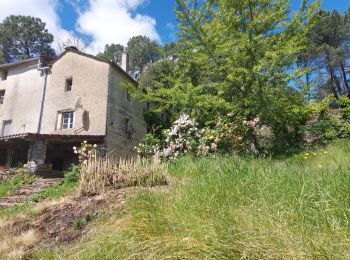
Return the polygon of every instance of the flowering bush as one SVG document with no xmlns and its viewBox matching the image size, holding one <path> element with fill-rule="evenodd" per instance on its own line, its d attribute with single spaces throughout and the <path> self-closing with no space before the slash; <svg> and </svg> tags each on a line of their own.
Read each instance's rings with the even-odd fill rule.
<svg viewBox="0 0 350 260">
<path fill-rule="evenodd" d="M 247 146 L 245 142 L 245 137 L 247 132 L 249 128 L 249 123 L 243 120 L 240 122 L 235 122 L 230 114 L 228 114 L 227 117 L 219 117 L 214 127 L 212 128 L 208 127 L 203 129 L 201 133 L 200 144 L 198 148 L 198 155 L 206 155 L 211 153 L 215 153 L 219 151 L 226 152 L 241 152 L 246 150 Z M 258 125 L 258 120 L 254 120 L 254 125 Z M 253 122 L 250 124 L 253 125 Z"/>
<path fill-rule="evenodd" d="M 87 141 L 83 141 L 85 142 L 81 143 L 80 148 L 75 147 L 75 146 L 73 147 L 74 153 L 79 155 L 79 162 L 82 164 L 87 164 L 88 160 L 95 157 L 96 155 L 96 150 L 97 146 L 96 144 L 92 145 L 93 144 L 88 144 Z"/>
<path fill-rule="evenodd" d="M 135 148 L 138 154 L 142 157 L 150 157 L 154 155 L 155 154 L 159 153 L 160 147 L 160 140 L 156 138 L 153 134 L 147 134 L 144 139 L 143 143 L 141 143 L 136 147 Z"/>
<path fill-rule="evenodd" d="M 164 131 L 165 141 L 164 147 L 159 153 L 160 157 L 171 161 L 175 161 L 177 157 L 178 157 L 189 152 L 196 152 L 199 142 L 200 136 L 201 138 L 200 132 L 197 127 L 196 121 L 186 114 L 182 114 L 179 119 L 175 121 L 171 129 Z"/>
</svg>

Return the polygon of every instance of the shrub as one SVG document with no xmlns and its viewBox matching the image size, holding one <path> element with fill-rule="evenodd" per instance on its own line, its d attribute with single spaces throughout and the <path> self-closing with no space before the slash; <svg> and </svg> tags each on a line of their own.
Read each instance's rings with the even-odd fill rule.
<svg viewBox="0 0 350 260">
<path fill-rule="evenodd" d="M 159 154 L 161 157 L 171 161 L 175 161 L 177 157 L 178 157 L 189 152 L 196 152 L 199 143 L 200 135 L 199 128 L 198 130 L 196 121 L 186 114 L 182 114 L 179 119 L 175 121 L 172 127 L 164 132 L 165 139 L 165 143 L 164 147 Z"/>
<path fill-rule="evenodd" d="M 78 230 L 79 230 L 83 229 L 86 224 L 87 223 L 83 220 L 81 219 L 77 219 L 73 222 L 73 226 Z"/>
<path fill-rule="evenodd" d="M 160 148 L 160 140 L 152 134 L 147 134 L 144 139 L 143 142 L 144 143 L 141 143 L 136 147 L 135 148 L 138 154 L 142 157 L 150 157 L 159 152 Z"/>
<path fill-rule="evenodd" d="M 314 106 L 315 113 L 314 114 L 314 118 L 306 125 L 305 130 L 305 138 L 306 143 L 311 144 L 319 142 L 322 143 L 327 143 L 332 140 L 339 138 L 350 138 L 350 124 L 349 120 L 350 116 L 350 100 L 346 97 L 341 97 L 338 101 L 332 97 L 328 97 L 319 104 Z M 330 106 L 331 103 L 332 109 Z"/>
<path fill-rule="evenodd" d="M 207 155 L 211 153 L 215 153 L 219 151 L 224 153 L 229 152 L 241 152 L 247 150 L 246 136 L 249 129 L 248 122 L 244 122 L 244 120 L 236 121 L 229 115 L 226 117 L 219 117 L 214 127 L 207 127 L 203 129 L 202 128 L 200 142 L 198 149 L 198 155 Z"/>
<path fill-rule="evenodd" d="M 80 177 L 80 166 L 78 165 L 72 164 L 70 170 L 65 173 L 64 176 L 64 180 L 65 184 L 72 184 L 78 182 Z"/>
</svg>

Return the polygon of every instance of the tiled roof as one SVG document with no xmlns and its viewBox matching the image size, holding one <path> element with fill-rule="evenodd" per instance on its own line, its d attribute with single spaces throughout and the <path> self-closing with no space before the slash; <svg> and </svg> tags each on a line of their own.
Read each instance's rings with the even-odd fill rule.
<svg viewBox="0 0 350 260">
<path fill-rule="evenodd" d="M 23 133 L 21 134 L 17 134 L 6 136 L 2 136 L 0 137 L 0 141 L 18 140 L 22 139 L 26 140 L 37 139 L 61 139 L 61 138 L 65 140 L 77 139 L 82 140 L 102 140 L 106 137 L 103 135 L 83 135 L 63 134 L 45 134 L 27 133 Z"/>
</svg>

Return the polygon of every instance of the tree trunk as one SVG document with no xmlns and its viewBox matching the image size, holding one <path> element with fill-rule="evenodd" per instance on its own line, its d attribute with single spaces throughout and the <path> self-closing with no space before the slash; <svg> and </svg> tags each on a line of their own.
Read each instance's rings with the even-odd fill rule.
<svg viewBox="0 0 350 260">
<path fill-rule="evenodd" d="M 332 91 L 336 99 L 340 99 L 339 98 L 341 94 L 341 91 L 340 86 L 338 86 L 335 73 L 334 72 L 334 68 L 329 63 L 329 70 L 331 82 L 331 85 Z"/>
<path fill-rule="evenodd" d="M 341 61 L 340 65 L 343 78 L 344 82 L 347 92 L 347 95 L 350 99 L 350 88 L 346 73 L 344 64 Z"/>
</svg>

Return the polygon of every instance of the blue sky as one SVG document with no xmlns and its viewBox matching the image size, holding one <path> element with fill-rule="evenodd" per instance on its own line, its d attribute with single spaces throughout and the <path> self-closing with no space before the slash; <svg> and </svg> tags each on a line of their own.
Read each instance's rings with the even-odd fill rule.
<svg viewBox="0 0 350 260">
<path fill-rule="evenodd" d="M 175 7 L 175 0 L 0 0 L 0 21 L 10 14 L 20 15 L 29 15 L 39 17 L 46 22 L 49 30 L 55 35 L 56 41 L 69 37 L 70 33 L 74 32 L 86 38 L 91 44 L 89 52 L 94 53 L 101 51 L 106 43 L 121 43 L 125 45 L 130 36 L 142 34 L 149 36 L 152 39 L 164 44 L 176 39 L 176 18 L 173 10 Z M 322 8 L 329 10 L 338 9 L 341 13 L 350 6 L 349 0 L 323 0 Z M 300 4 L 300 0 L 291 0 L 292 8 L 297 8 Z"/>
</svg>

